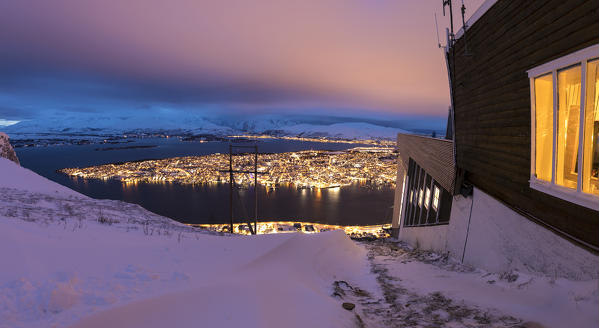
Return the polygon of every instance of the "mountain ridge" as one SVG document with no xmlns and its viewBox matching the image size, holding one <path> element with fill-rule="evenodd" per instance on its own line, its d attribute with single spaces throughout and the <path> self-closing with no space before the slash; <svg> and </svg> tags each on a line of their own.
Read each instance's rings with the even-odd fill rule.
<svg viewBox="0 0 599 328">
<path fill-rule="evenodd" d="M 320 137 L 347 139 L 395 139 L 398 132 L 408 132 L 399 128 L 379 125 L 371 122 L 352 120 L 348 121 L 341 118 L 336 122 L 332 119 L 324 119 L 320 122 L 315 118 L 289 117 L 274 115 L 268 115 L 258 118 L 247 119 L 241 118 L 205 117 L 187 114 L 171 117 L 169 113 L 164 113 L 160 115 L 144 116 L 125 114 L 118 116 L 76 113 L 68 115 L 63 113 L 25 121 L 9 126 L 4 129 L 13 139 L 26 139 L 35 134 L 42 135 L 90 135 L 101 136 L 116 135 L 128 133 L 153 133 L 212 134 L 222 136 L 240 134 L 267 134 L 277 136 L 289 136 Z"/>
</svg>

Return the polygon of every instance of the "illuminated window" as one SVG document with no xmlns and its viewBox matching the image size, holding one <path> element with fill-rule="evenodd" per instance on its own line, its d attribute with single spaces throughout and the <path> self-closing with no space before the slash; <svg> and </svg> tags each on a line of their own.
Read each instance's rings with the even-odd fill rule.
<svg viewBox="0 0 599 328">
<path fill-rule="evenodd" d="M 552 177 L 553 128 L 553 83 L 551 74 L 548 74 L 534 79 L 535 118 L 536 158 L 536 164 L 535 171 L 537 179 L 547 181 L 551 181 Z"/>
<path fill-rule="evenodd" d="M 599 45 L 595 45 L 532 69 L 528 71 L 531 84 L 531 105 L 533 112 L 531 159 L 531 173 L 530 186 L 535 189 L 580 205 L 599 210 L 599 197 L 593 198 L 589 194 L 599 196 Z"/>
<path fill-rule="evenodd" d="M 599 195 L 599 59 L 588 62 L 586 69 L 587 77 L 586 81 L 585 110 L 583 161 L 584 161 L 583 172 L 583 192 Z"/>
<path fill-rule="evenodd" d="M 406 206 L 402 208 L 402 221 L 404 226 L 409 227 L 425 226 L 441 224 L 448 224 L 451 212 L 451 201 L 447 202 L 441 200 L 451 198 L 451 194 L 445 189 L 430 175 L 411 158 L 409 158 L 406 180 L 407 182 L 406 187 L 409 193 L 406 193 Z"/>
<path fill-rule="evenodd" d="M 558 124 L 556 178 L 556 184 L 576 190 L 577 184 L 578 149 L 580 114 L 580 105 L 581 97 L 580 93 L 581 83 L 581 68 L 579 64 L 577 66 L 558 71 Z"/>
<path fill-rule="evenodd" d="M 435 211 L 439 210 L 438 209 L 440 193 L 440 189 L 436 186 L 435 185 L 434 190 L 432 206 Z"/>
</svg>

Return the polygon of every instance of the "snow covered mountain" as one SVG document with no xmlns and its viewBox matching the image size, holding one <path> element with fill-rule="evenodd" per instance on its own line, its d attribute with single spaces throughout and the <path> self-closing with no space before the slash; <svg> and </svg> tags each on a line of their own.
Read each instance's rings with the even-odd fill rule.
<svg viewBox="0 0 599 328">
<path fill-rule="evenodd" d="M 73 135 L 104 136 L 117 135 L 125 133 L 158 133 L 212 134 L 222 136 L 237 134 L 267 134 L 279 136 L 302 136 L 353 139 L 394 139 L 397 133 L 406 131 L 398 128 L 380 125 L 373 121 L 342 118 L 327 118 L 321 119 L 310 116 L 263 115 L 255 118 L 249 118 L 242 116 L 204 116 L 197 114 L 174 111 L 163 110 L 153 112 L 149 116 L 139 112 L 121 112 L 117 114 L 97 113 L 83 113 L 63 112 L 47 113 L 42 117 L 23 121 L 11 126 L 5 127 L 5 131 L 14 139 L 23 139 L 43 135 Z"/>
<path fill-rule="evenodd" d="M 282 128 L 285 134 L 292 135 L 312 137 L 329 137 L 341 139 L 395 139 L 398 132 L 408 132 L 400 129 L 379 126 L 367 123 L 351 122 L 346 123 L 338 123 L 324 126 L 322 125 L 300 124 L 289 126 Z"/>
<path fill-rule="evenodd" d="M 44 116 L 29 120 L 25 120 L 13 125 L 3 128 L 10 136 L 18 137 L 23 134 L 52 134 L 56 135 L 67 134 L 98 135 L 112 135 L 130 131 L 172 131 L 189 132 L 202 131 L 207 133 L 214 132 L 228 133 L 233 130 L 227 127 L 216 125 L 208 121 L 203 117 L 194 115 L 178 113 L 174 115 L 167 111 L 163 111 L 148 115 L 136 112 L 122 112 L 118 114 L 110 113 L 82 113 L 62 112 L 46 113 Z"/>
</svg>

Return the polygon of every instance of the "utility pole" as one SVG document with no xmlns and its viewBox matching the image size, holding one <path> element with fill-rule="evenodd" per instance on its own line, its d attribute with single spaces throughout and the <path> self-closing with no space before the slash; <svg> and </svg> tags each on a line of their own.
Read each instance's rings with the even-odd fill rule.
<svg viewBox="0 0 599 328">
<path fill-rule="evenodd" d="M 253 147 L 255 148 L 254 159 L 254 183 L 255 181 L 254 188 L 255 199 L 254 218 L 254 231 L 257 235 L 257 229 L 258 207 L 258 182 L 257 178 L 258 172 L 258 148 L 257 144 Z"/>
<path fill-rule="evenodd" d="M 249 220 L 248 222 L 248 226 L 250 230 L 251 234 L 257 234 L 258 205 L 258 180 L 257 178 L 258 174 L 264 174 L 267 172 L 258 172 L 258 145 L 256 144 L 252 146 L 236 145 L 229 144 L 229 170 L 221 170 L 220 172 L 229 172 L 230 195 L 229 199 L 230 211 L 230 232 L 233 233 L 234 226 L 233 225 L 234 220 L 233 205 L 233 194 L 235 186 L 234 173 L 248 174 L 254 174 L 254 219 L 253 226 Z M 233 170 L 233 153 L 235 148 L 253 148 L 254 152 L 254 166 L 253 170 Z M 234 154 L 237 155 L 245 155 L 243 154 Z"/>
<path fill-rule="evenodd" d="M 229 148 L 229 174 L 230 196 L 230 233 L 234 233 L 233 226 L 233 186 L 234 182 L 233 177 L 233 157 L 232 150 L 233 152 L 233 147 L 230 143 Z"/>
</svg>

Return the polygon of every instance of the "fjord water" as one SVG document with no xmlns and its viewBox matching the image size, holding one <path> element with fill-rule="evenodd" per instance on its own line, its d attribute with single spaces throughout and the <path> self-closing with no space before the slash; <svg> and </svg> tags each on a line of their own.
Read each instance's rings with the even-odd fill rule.
<svg viewBox="0 0 599 328">
<path fill-rule="evenodd" d="M 148 183 L 126 184 L 112 180 L 105 181 L 74 178 L 55 172 L 59 169 L 67 167 L 83 167 L 110 163 L 181 156 L 206 155 L 216 153 L 228 153 L 228 141 L 202 142 L 185 142 L 175 138 L 145 138 L 122 144 L 98 144 L 16 148 L 21 165 L 45 177 L 93 198 L 121 200 L 138 204 L 153 212 L 186 223 L 227 223 L 229 219 L 229 185 L 225 183 L 205 185 L 183 185 L 175 183 Z M 258 217 L 262 221 L 282 220 L 305 221 L 343 225 L 358 225 L 390 223 L 393 200 L 393 189 L 389 186 L 356 185 L 327 189 L 298 189 L 292 186 L 284 186 L 268 191 L 263 187 L 258 187 L 259 203 Z M 344 143 L 331 143 L 273 139 L 262 139 L 258 142 L 259 152 L 272 153 L 306 150 L 343 150 L 363 145 Z M 254 209 L 253 187 L 249 189 L 242 189 L 235 193 L 234 210 L 235 218 L 253 217 Z"/>
</svg>

